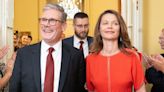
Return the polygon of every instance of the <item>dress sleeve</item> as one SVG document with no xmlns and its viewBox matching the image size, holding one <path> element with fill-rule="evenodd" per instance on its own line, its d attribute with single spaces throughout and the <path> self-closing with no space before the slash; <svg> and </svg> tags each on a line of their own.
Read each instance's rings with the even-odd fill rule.
<svg viewBox="0 0 164 92">
<path fill-rule="evenodd" d="M 90 91 L 94 91 L 94 87 L 91 80 L 92 79 L 91 76 L 91 72 L 92 72 L 90 68 L 91 61 L 90 60 L 88 56 L 86 59 L 86 82 L 87 90 Z"/>
<path fill-rule="evenodd" d="M 144 76 L 144 72 L 141 61 L 140 60 L 137 55 L 134 54 L 132 60 L 132 73 L 134 88 L 135 90 L 139 89 L 143 84 L 144 82 L 144 78 L 145 80 Z"/>
</svg>

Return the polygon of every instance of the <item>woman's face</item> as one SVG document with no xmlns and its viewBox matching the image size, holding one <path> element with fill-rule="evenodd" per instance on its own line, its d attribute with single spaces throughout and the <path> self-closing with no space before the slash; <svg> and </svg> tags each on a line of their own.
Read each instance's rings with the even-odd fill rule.
<svg viewBox="0 0 164 92">
<path fill-rule="evenodd" d="M 27 35 L 23 35 L 21 39 L 21 41 L 23 45 L 27 45 L 28 41 L 28 36 Z"/>
<path fill-rule="evenodd" d="M 100 23 L 100 32 L 103 39 L 110 40 L 118 40 L 119 35 L 120 31 L 120 26 L 118 21 L 115 15 L 110 13 L 103 15 Z"/>
</svg>

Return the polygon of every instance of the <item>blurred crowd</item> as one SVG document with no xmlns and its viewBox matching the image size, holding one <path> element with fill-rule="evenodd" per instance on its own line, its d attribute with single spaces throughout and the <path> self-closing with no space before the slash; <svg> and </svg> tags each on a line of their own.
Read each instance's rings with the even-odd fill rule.
<svg viewBox="0 0 164 92">
<path fill-rule="evenodd" d="M 13 38 L 14 40 L 13 39 L 14 43 L 14 51 L 18 51 L 16 50 L 18 49 L 31 44 L 32 38 L 32 36 L 31 35 L 27 33 L 24 33 L 20 34 L 17 30 L 14 34 Z"/>
</svg>

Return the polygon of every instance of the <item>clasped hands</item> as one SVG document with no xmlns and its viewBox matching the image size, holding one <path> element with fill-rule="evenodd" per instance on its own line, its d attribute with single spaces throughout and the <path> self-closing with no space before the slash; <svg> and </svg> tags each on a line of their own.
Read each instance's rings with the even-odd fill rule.
<svg viewBox="0 0 164 92">
<path fill-rule="evenodd" d="M 143 62 L 145 62 L 146 66 L 146 68 L 154 67 L 157 71 L 160 71 L 164 73 L 164 60 L 163 56 L 162 56 L 159 54 L 149 56 L 144 54 L 143 55 Z"/>
</svg>

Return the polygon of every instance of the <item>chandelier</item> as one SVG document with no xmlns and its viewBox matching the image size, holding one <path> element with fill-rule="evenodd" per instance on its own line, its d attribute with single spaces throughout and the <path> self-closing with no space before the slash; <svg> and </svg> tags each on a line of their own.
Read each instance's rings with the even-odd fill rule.
<svg viewBox="0 0 164 92">
<path fill-rule="evenodd" d="M 81 4 L 83 4 L 82 0 L 58 0 L 58 4 L 63 7 L 65 11 L 67 14 L 67 19 L 73 19 L 73 17 L 75 13 L 83 11 L 83 5 Z"/>
</svg>

